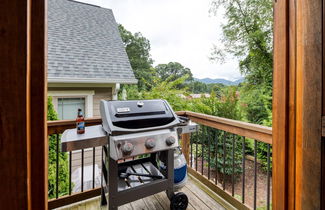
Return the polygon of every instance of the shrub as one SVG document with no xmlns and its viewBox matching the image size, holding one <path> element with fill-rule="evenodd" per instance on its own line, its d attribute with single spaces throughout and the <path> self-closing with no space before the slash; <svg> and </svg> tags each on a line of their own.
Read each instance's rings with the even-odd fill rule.
<svg viewBox="0 0 325 210">
<path fill-rule="evenodd" d="M 252 123 L 268 126 L 272 126 L 272 110 L 271 103 L 272 97 L 268 94 L 266 90 L 262 88 L 258 89 L 252 88 L 254 89 L 246 89 L 244 88 L 241 93 L 241 108 L 245 114 L 244 119 L 245 120 Z M 258 158 L 261 162 L 263 170 L 267 170 L 267 143 L 258 142 L 257 147 L 257 154 Z M 253 144 L 249 147 L 252 155 L 254 149 Z M 271 162 L 270 168 L 272 171 L 272 160 Z M 271 152 L 270 156 L 272 157 L 272 149 L 269 151 Z"/>
<path fill-rule="evenodd" d="M 48 197 L 50 198 L 54 198 L 56 194 L 56 159 L 56 145 L 57 141 L 56 139 L 56 135 L 50 135 L 49 138 L 49 142 L 48 165 Z M 59 186 L 59 192 L 58 192 L 60 196 L 68 194 L 69 187 L 69 183 L 68 162 L 68 158 L 67 153 L 59 152 L 59 183 L 58 188 Z M 53 105 L 51 96 L 48 99 L 48 105 L 47 120 L 51 121 L 52 120 L 58 120 L 58 117 Z M 60 136 L 61 135 L 58 136 L 59 146 L 61 145 Z"/>
<path fill-rule="evenodd" d="M 210 128 L 205 126 L 201 126 L 200 131 L 195 134 L 193 134 L 192 141 L 194 143 L 194 147 L 198 144 L 198 157 L 202 157 L 202 148 L 203 150 L 203 154 L 204 160 L 208 162 L 209 158 L 209 150 L 210 152 L 210 168 L 215 169 L 217 165 L 217 171 L 226 175 L 237 174 L 242 174 L 241 162 L 242 164 L 242 147 L 241 143 L 238 143 L 241 137 L 227 133 L 226 132 Z M 232 143 L 234 139 L 234 156 L 232 156 L 233 145 Z M 233 169 L 233 160 L 234 162 L 234 172 Z M 195 147 L 193 152 L 195 156 Z M 224 145 L 225 147 L 225 154 L 224 151 Z M 223 161 L 225 156 L 225 162 Z"/>
<path fill-rule="evenodd" d="M 217 171 L 226 175 L 237 174 L 242 174 L 241 162 L 242 164 L 242 145 L 240 141 L 242 137 L 228 133 L 223 131 L 208 127 L 204 126 L 200 126 L 201 128 L 199 132 L 193 135 L 193 142 L 196 144 L 200 144 L 200 152 L 202 152 L 202 144 L 203 146 L 204 161 L 208 161 L 209 155 L 209 146 L 210 148 L 210 164 L 211 168 L 215 168 L 218 164 Z M 236 93 L 236 89 L 232 87 L 224 89 L 219 99 L 214 92 L 212 92 L 210 98 L 204 98 L 197 100 L 193 104 L 193 111 L 211 115 L 233 119 L 241 119 L 241 115 L 240 110 L 238 107 L 238 99 Z M 234 148 L 234 156 L 232 156 L 232 151 Z M 234 172 L 233 169 L 233 161 L 234 163 Z M 197 155 L 202 156 L 201 153 Z"/>
<path fill-rule="evenodd" d="M 124 86 L 124 87 L 127 91 L 127 99 L 129 100 L 142 99 L 163 99 L 167 100 L 174 110 L 175 111 L 185 110 L 189 110 L 189 104 L 186 100 L 181 98 L 180 95 L 187 95 L 186 90 L 187 89 L 180 89 L 177 87 L 181 84 L 183 84 L 188 77 L 187 75 L 184 76 L 175 80 L 171 81 L 172 77 L 166 79 L 166 80 L 162 81 L 157 77 L 153 78 L 154 85 L 152 85 L 152 89 L 149 91 L 144 90 L 140 91 L 137 90 L 137 86 Z M 120 99 L 121 97 L 121 92 L 120 94 Z"/>
</svg>

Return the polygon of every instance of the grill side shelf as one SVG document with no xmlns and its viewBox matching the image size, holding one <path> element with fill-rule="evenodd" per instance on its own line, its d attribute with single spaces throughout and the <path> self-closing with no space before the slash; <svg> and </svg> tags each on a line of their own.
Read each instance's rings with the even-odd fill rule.
<svg viewBox="0 0 325 210">
<path fill-rule="evenodd" d="M 89 148 L 106 145 L 108 144 L 108 138 L 106 132 L 103 130 L 102 125 L 97 125 L 93 126 L 89 126 L 85 127 L 85 133 L 83 134 L 77 134 L 77 130 L 75 129 L 68 129 L 63 132 L 61 139 L 62 148 L 62 152 L 64 152 L 83 149 Z"/>
</svg>

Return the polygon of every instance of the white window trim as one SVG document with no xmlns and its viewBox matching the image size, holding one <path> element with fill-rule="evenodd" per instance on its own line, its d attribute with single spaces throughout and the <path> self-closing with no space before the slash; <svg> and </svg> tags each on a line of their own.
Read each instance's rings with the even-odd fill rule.
<svg viewBox="0 0 325 210">
<path fill-rule="evenodd" d="M 85 117 L 89 118 L 93 117 L 93 96 L 95 95 L 95 91 L 91 90 L 86 90 L 78 91 L 72 90 L 64 91 L 66 90 L 62 91 L 48 91 L 48 95 L 54 97 L 53 99 L 53 103 L 56 110 L 58 109 L 58 98 L 73 98 L 84 97 L 85 99 Z"/>
</svg>

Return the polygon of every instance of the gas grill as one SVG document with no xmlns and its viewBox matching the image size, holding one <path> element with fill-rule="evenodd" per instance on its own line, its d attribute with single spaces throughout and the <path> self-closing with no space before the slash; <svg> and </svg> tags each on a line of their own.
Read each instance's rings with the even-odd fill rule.
<svg viewBox="0 0 325 210">
<path fill-rule="evenodd" d="M 77 135 L 75 129 L 71 129 L 64 132 L 62 136 L 62 151 L 68 151 L 81 149 L 89 147 L 102 146 L 104 155 L 102 162 L 102 194 L 101 199 L 102 205 L 107 204 L 106 197 L 106 192 L 109 196 L 108 207 L 111 210 L 116 209 L 121 205 L 125 204 L 162 191 L 166 191 L 167 195 L 171 202 L 171 209 L 186 209 L 188 202 L 187 196 L 183 193 L 174 193 L 174 149 L 180 146 L 178 144 L 179 135 L 183 133 L 195 132 L 199 128 L 196 124 L 179 119 L 166 100 L 117 101 L 108 101 L 102 100 L 100 104 L 100 109 L 102 120 L 102 125 L 86 127 L 85 134 Z M 158 167 L 160 161 L 165 165 L 164 170 Z"/>
</svg>

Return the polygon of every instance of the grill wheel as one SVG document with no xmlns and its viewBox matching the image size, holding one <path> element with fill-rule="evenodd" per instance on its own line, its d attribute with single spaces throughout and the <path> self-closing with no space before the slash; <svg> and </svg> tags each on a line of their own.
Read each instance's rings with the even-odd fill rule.
<svg viewBox="0 0 325 210">
<path fill-rule="evenodd" d="M 171 198 L 170 207 L 171 210 L 185 210 L 187 208 L 188 204 L 188 198 L 184 193 L 180 192 L 176 194 Z"/>
</svg>

